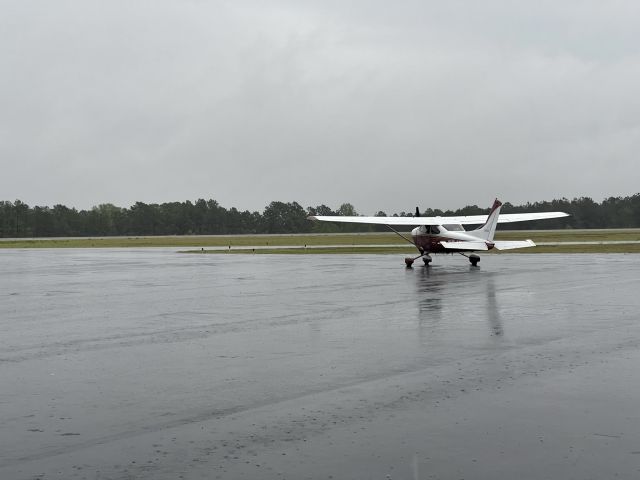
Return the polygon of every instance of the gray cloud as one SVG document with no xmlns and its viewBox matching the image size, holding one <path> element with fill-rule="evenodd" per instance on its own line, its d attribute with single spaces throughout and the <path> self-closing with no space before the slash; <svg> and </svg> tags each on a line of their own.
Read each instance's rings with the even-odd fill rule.
<svg viewBox="0 0 640 480">
<path fill-rule="evenodd" d="M 634 2 L 464 2 L 205 2 L 165 1 L 117 1 L 3 2 L 0 20 L 0 190 L 2 199 L 21 199 L 31 204 L 63 203 L 84 208 L 109 201 L 125 207 L 137 200 L 152 202 L 215 197 L 222 205 L 260 211 L 270 200 L 298 201 L 304 205 L 353 203 L 360 212 L 412 210 L 415 205 L 454 208 L 472 203 L 489 204 L 495 194 L 514 203 L 561 197 L 636 194 L 639 169 L 635 154 L 640 148 L 640 101 L 635 93 L 640 82 L 640 32 L 634 22 L 640 12 Z"/>
</svg>

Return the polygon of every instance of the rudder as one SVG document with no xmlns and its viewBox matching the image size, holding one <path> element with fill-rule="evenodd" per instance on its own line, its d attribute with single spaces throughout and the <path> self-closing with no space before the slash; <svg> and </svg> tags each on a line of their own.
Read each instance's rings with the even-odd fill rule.
<svg viewBox="0 0 640 480">
<path fill-rule="evenodd" d="M 498 219 L 502 203 L 496 198 L 494 202 L 486 222 L 479 228 L 469 232 L 471 234 L 476 237 L 489 242 L 493 241 L 498 221 Z"/>
</svg>

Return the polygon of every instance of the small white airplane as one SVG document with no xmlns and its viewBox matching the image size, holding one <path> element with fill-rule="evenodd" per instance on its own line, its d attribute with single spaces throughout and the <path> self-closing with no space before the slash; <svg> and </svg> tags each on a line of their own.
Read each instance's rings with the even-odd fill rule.
<svg viewBox="0 0 640 480">
<path fill-rule="evenodd" d="M 499 215 L 502 203 L 496 199 L 488 215 L 459 216 L 443 217 L 421 217 L 417 207 L 415 217 L 319 216 L 309 216 L 308 220 L 350 223 L 378 224 L 385 225 L 390 229 L 417 248 L 420 253 L 417 257 L 405 257 L 406 267 L 411 267 L 416 259 L 422 258 L 426 266 L 432 262 L 431 253 L 458 253 L 468 258 L 473 267 L 477 265 L 481 258 L 476 254 L 470 252 L 490 250 L 494 248 L 498 250 L 505 250 L 530 247 L 534 247 L 535 243 L 531 240 L 515 241 L 499 241 L 494 239 L 497 223 L 504 223 L 548 219 L 569 216 L 564 212 L 524 213 Z M 391 226 L 418 226 L 411 231 L 411 239 L 406 237 Z M 462 225 L 477 225 L 482 224 L 478 229 L 466 231 Z"/>
</svg>

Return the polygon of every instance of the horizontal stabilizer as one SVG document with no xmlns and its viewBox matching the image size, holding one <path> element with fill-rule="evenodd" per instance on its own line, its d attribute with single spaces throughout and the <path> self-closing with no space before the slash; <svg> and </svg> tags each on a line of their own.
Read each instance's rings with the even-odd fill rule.
<svg viewBox="0 0 640 480">
<path fill-rule="evenodd" d="M 531 240 L 526 240 L 522 241 L 494 241 L 494 247 L 499 250 L 505 250 L 516 249 L 520 248 L 533 247 L 537 245 Z"/>
<path fill-rule="evenodd" d="M 472 251 L 481 250 L 489 250 L 489 248 L 485 242 L 481 241 L 442 241 L 438 243 L 440 243 L 445 249 L 449 250 L 464 251 L 468 250 Z"/>
</svg>

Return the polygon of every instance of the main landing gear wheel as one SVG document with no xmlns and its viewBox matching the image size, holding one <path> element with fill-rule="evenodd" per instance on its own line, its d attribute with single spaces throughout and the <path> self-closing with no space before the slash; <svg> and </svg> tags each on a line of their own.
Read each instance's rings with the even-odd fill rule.
<svg viewBox="0 0 640 480">
<path fill-rule="evenodd" d="M 407 268 L 412 268 L 414 261 L 420 258 L 422 258 L 426 267 L 427 266 L 432 262 L 432 257 L 431 259 L 430 255 L 425 253 L 420 255 L 416 257 L 405 257 L 405 263 Z"/>
<path fill-rule="evenodd" d="M 479 256 L 475 254 L 472 254 L 468 256 L 470 263 L 475 267 L 479 263 L 480 259 L 480 257 Z"/>
</svg>

